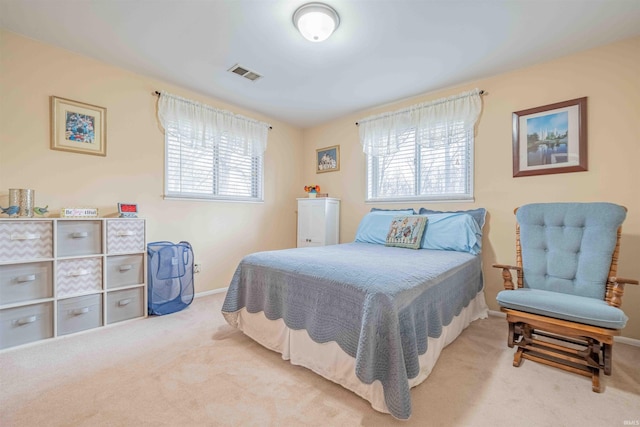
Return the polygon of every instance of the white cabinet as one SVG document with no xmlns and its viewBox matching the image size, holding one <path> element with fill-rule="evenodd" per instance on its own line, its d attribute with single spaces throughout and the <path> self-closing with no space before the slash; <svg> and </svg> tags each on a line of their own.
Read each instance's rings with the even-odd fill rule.
<svg viewBox="0 0 640 427">
<path fill-rule="evenodd" d="M 145 219 L 100 218 L 0 218 L 0 350 L 44 339 L 61 336 L 133 318 L 146 316 L 147 312 Z"/>
<path fill-rule="evenodd" d="M 340 203 L 339 199 L 331 198 L 298 198 L 298 205 L 297 247 L 319 246 L 330 245 L 339 243 L 339 211 Z"/>
</svg>

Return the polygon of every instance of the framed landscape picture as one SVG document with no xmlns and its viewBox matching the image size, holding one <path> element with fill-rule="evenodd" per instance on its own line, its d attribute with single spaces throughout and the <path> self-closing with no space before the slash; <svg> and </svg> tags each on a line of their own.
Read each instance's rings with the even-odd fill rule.
<svg viewBox="0 0 640 427">
<path fill-rule="evenodd" d="M 318 149 L 316 151 L 316 173 L 320 173 L 336 171 L 340 171 L 340 156 L 339 145 Z"/>
<path fill-rule="evenodd" d="M 51 120 L 51 149 L 93 155 L 106 156 L 106 108 L 62 98 L 50 96 Z"/>
<path fill-rule="evenodd" d="M 518 177 L 535 175 L 587 171 L 587 98 L 586 97 L 515 112 L 513 114 L 513 176 Z"/>
</svg>

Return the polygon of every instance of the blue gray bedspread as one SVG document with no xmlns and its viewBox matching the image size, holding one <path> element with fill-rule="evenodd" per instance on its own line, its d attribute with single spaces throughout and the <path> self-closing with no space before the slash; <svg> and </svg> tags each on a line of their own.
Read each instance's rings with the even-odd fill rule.
<svg viewBox="0 0 640 427">
<path fill-rule="evenodd" d="M 282 318 L 288 327 L 295 330 L 305 329 L 314 341 L 320 343 L 334 341 L 348 354 L 356 359 L 356 376 L 368 385 L 377 379 L 382 383 L 386 404 L 391 414 L 398 419 L 407 419 L 412 414 L 408 380 L 419 374 L 418 356 L 427 351 L 427 337 L 439 337 L 443 329 L 483 288 L 480 257 L 460 252 L 432 250 L 415 250 L 364 243 L 349 243 L 330 246 L 290 249 L 256 253 L 246 256 L 238 266 L 229 287 L 222 309 L 223 313 L 233 313 L 245 307 L 251 313 L 263 312 L 271 320 Z"/>
</svg>

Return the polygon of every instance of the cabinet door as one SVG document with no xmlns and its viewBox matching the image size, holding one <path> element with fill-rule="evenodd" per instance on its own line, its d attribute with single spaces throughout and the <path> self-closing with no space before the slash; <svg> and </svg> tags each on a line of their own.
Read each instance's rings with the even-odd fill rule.
<svg viewBox="0 0 640 427">
<path fill-rule="evenodd" d="M 298 211 L 298 247 L 313 246 L 321 246 L 325 244 L 325 202 L 318 200 L 311 200 L 309 201 L 300 201 Z"/>
</svg>

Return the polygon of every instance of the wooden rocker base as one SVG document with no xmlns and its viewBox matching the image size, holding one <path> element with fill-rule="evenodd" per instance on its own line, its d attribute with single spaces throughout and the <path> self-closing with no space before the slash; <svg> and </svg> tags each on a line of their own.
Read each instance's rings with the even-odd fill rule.
<svg viewBox="0 0 640 427">
<path fill-rule="evenodd" d="M 599 393 L 603 391 L 600 382 L 600 370 L 604 371 L 605 375 L 611 375 L 611 366 L 613 337 L 620 334 L 620 330 L 609 329 L 566 321 L 514 310 L 502 308 L 501 310 L 506 313 L 509 326 L 508 347 L 518 346 L 514 356 L 513 365 L 519 368 L 523 359 L 527 359 L 588 377 L 592 378 L 592 390 Z"/>
</svg>

